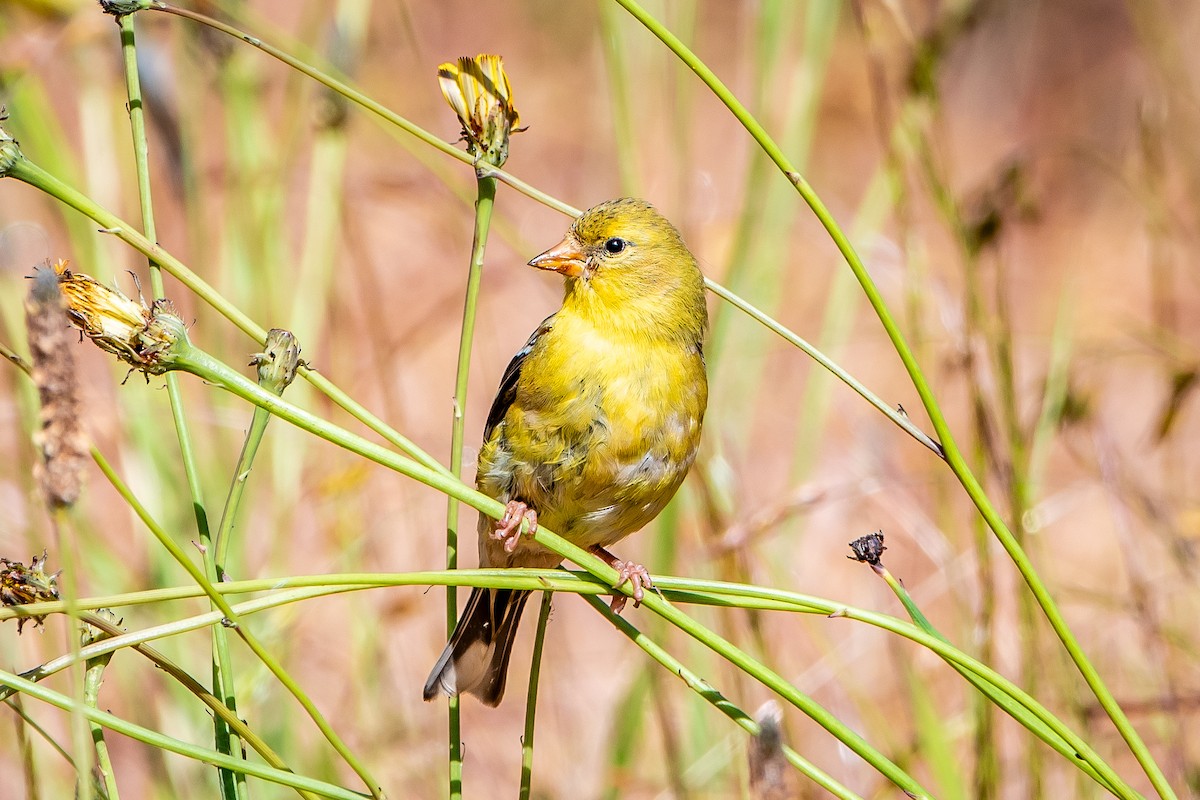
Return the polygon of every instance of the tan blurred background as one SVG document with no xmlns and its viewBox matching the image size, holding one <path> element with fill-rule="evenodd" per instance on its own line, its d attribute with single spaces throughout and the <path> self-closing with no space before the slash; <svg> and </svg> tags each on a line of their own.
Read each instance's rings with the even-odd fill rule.
<svg viewBox="0 0 1200 800">
<path fill-rule="evenodd" d="M 910 339 L 959 440 L 1096 664 L 1182 796 L 1200 796 L 1200 683 L 1196 546 L 1200 537 L 1197 404 L 1200 193 L 1199 7 L 1169 2 L 679 2 L 647 2 L 759 116 L 846 229 Z M 470 169 L 387 127 L 256 50 L 161 14 L 137 15 L 160 242 L 261 324 L 294 329 L 311 364 L 440 460 L 447 460 L 455 361 L 472 230 Z M 334 60 L 366 94 L 450 142 L 458 130 L 434 80 L 438 62 L 483 51 L 503 54 L 523 124 L 506 169 L 577 208 L 626 193 L 647 197 L 678 225 L 705 269 L 811 341 L 927 431 L 928 419 L 881 327 L 813 215 L 723 106 L 656 40 L 611 2 L 198 3 L 315 64 Z M 701 461 L 664 522 L 619 546 L 657 573 L 758 582 L 902 616 L 902 608 L 869 570 L 844 558 L 847 541 L 882 528 L 888 563 L 940 631 L 1024 686 L 1078 730 L 1142 792 L 1150 787 L 1038 614 L 1022 605 L 1022 583 L 944 464 L 793 348 L 714 298 L 709 358 L 713 390 Z M 1099 792 L 1016 725 L 998 717 L 991 735 L 964 683 L 929 652 L 849 620 L 694 609 L 696 616 L 770 664 L 945 797 L 1093 797 Z M 546 798 L 743 797 L 745 736 L 571 596 L 556 600 L 542 676 L 533 794 Z M 445 637 L 442 590 L 389 589 L 306 603 L 255 617 L 252 623 L 395 797 L 444 796 L 445 704 L 421 702 L 419 688 Z M 444 562 L 445 498 L 275 421 L 250 482 L 235 577 L 438 569 Z M 0 99 L 26 155 L 134 224 L 139 218 L 116 27 L 91 3 L 0 2 Z M 466 417 L 469 464 L 503 366 L 560 299 L 558 279 L 522 265 L 561 236 L 568 219 L 502 186 L 487 258 Z M 93 440 L 179 542 L 196 536 L 162 381 L 130 377 L 108 356 L 83 345 L 77 350 Z M 57 257 L 132 294 L 129 269 L 146 281 L 146 260 L 30 187 L 0 180 L 0 336 L 24 353 L 21 301 L 32 266 Z M 84 596 L 187 583 L 94 468 L 76 519 Z M 0 555 L 21 559 L 55 545 L 31 478 L 36 400 L 22 374 L 0 370 Z M 464 701 L 465 796 L 513 797 L 519 776 L 522 699 L 534 624 L 530 613 L 514 656 L 508 699 L 497 711 Z M 253 660 L 238 652 L 240 713 L 302 772 L 354 784 L 295 705 Z M 110 665 L 101 707 L 180 738 L 211 745 L 210 718 L 145 662 L 124 651 Z M 183 380 L 212 516 L 219 513 L 250 410 L 195 380 Z M 213 797 L 212 771 L 111 735 L 125 797 Z M 899 793 L 794 709 L 784 710 L 785 740 L 865 798 Z M 642 610 L 624 614 L 750 712 L 769 694 Z M 256 345 L 169 280 L 199 346 L 239 366 Z M 0 667 L 21 671 L 62 651 L 64 620 L 49 619 L 44 633 L 0 625 Z M 34 751 L 46 798 L 71 791 L 66 763 L 40 740 Z M 163 643 L 196 676 L 208 676 L 208 638 L 198 634 Z M 20 774 L 18 738 L 9 712 L 0 727 L 0 774 Z M 130 628 L 200 612 L 199 602 L 126 612 Z M 289 399 L 352 426 L 327 400 L 298 382 Z M 62 736 L 63 715 L 27 700 L 30 713 Z M 983 790 L 976 756 L 994 751 L 999 776 Z M 284 796 L 284 790 L 255 784 L 254 797 Z"/>
</svg>

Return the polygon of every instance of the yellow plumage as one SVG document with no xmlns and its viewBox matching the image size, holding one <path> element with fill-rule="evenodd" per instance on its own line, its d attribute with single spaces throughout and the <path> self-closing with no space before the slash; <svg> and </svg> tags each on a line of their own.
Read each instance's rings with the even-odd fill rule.
<svg viewBox="0 0 1200 800">
<path fill-rule="evenodd" d="M 530 265 L 562 272 L 567 278 L 562 308 L 543 323 L 507 368 L 486 426 L 476 479 L 479 490 L 509 505 L 509 516 L 499 525 L 481 514 L 478 531 L 482 567 L 554 567 L 562 558 L 518 533 L 523 513 L 583 548 L 605 548 L 650 522 L 674 495 L 695 458 L 708 396 L 702 346 L 707 320 L 702 274 L 675 228 L 646 202 L 628 198 L 602 203 L 576 219 L 561 244 L 532 260 Z M 425 688 L 425 698 L 468 691 L 493 706 L 502 698 L 509 651 L 527 592 L 481 589 L 474 592 Z M 615 562 L 637 587 L 646 570 L 637 565 Z"/>
</svg>

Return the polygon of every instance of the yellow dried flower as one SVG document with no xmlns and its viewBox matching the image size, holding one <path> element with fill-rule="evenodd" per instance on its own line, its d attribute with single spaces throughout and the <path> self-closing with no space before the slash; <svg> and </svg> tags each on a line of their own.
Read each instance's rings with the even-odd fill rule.
<svg viewBox="0 0 1200 800">
<path fill-rule="evenodd" d="M 59 277 L 59 285 L 67 302 L 69 320 L 97 345 L 131 366 L 148 374 L 161 374 L 171 368 L 169 356 L 174 345 L 186 336 L 186 329 L 172 303 L 167 300 L 157 300 L 148 308 L 144 302 L 131 300 L 118 290 L 107 287 L 88 275 L 71 271 L 66 260 L 61 260 L 52 267 Z"/>
<path fill-rule="evenodd" d="M 34 556 L 29 567 L 25 567 L 22 563 L 4 558 L 0 558 L 0 604 L 7 606 L 22 605 L 30 603 L 59 600 L 57 578 L 59 573 L 47 574 L 44 569 L 48 554 L 44 551 L 41 557 Z M 44 616 L 30 616 L 36 626 L 42 624 Z M 18 633 L 20 633 L 27 619 L 22 617 L 18 622 Z"/>
<path fill-rule="evenodd" d="M 498 167 L 507 160 L 510 133 L 519 132 L 519 115 L 512 102 L 512 90 L 500 56 L 482 54 L 473 58 L 461 57 L 455 62 L 448 62 L 439 66 L 438 75 L 441 91 L 462 124 L 464 137 L 469 152 L 477 158 Z"/>
</svg>

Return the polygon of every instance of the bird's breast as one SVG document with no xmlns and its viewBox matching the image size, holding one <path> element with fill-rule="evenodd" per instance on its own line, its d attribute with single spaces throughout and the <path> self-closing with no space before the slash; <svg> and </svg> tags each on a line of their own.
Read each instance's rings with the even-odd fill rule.
<svg viewBox="0 0 1200 800">
<path fill-rule="evenodd" d="M 556 337 L 541 349 L 535 348 L 523 368 L 514 402 L 480 455 L 479 488 L 499 500 L 520 499 L 537 508 L 540 522 L 581 546 L 608 545 L 649 523 L 672 497 L 695 458 L 707 399 L 707 385 L 700 349 L 675 342 L 630 342 L 591 331 L 584 335 L 559 321 L 551 332 Z"/>
</svg>

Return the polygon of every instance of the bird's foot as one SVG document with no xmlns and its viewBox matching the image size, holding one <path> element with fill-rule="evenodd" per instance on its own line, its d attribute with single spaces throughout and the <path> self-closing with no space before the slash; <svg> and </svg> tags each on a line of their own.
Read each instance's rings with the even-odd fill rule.
<svg viewBox="0 0 1200 800">
<path fill-rule="evenodd" d="M 514 500 L 507 503 L 504 516 L 496 524 L 495 529 L 491 535 L 493 539 L 502 541 L 505 552 L 512 553 L 516 548 L 520 538 L 522 522 L 528 519 L 529 527 L 529 532 L 531 536 L 537 531 L 537 513 L 535 509 L 529 507 L 526 503 Z"/>
<path fill-rule="evenodd" d="M 645 595 L 644 588 L 654 589 L 654 583 L 646 567 L 635 562 L 622 560 L 603 548 L 598 546 L 589 547 L 589 552 L 599 557 L 618 572 L 618 579 L 613 585 L 614 590 L 627 582 L 631 584 L 631 591 L 635 608 L 639 607 Z M 620 593 L 615 593 L 610 603 L 610 609 L 617 614 L 621 613 L 627 602 L 627 596 Z"/>
</svg>

